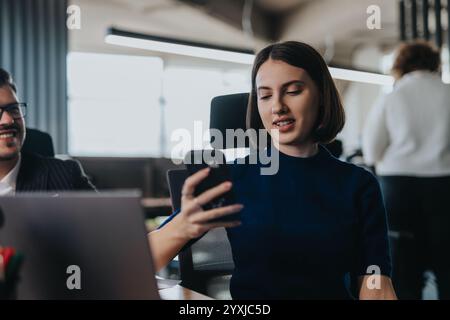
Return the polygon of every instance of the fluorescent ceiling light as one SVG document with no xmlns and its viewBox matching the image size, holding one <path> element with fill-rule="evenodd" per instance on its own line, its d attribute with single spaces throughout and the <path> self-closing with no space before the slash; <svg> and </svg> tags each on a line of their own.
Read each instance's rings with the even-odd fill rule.
<svg viewBox="0 0 450 320">
<path fill-rule="evenodd" d="M 145 35 L 128 32 L 115 29 L 110 29 L 105 38 L 105 42 L 109 44 L 154 51 L 181 55 L 236 63 L 252 65 L 255 57 L 253 50 L 249 50 L 227 47 L 218 46 L 195 42 L 168 38 L 156 36 Z"/>
<path fill-rule="evenodd" d="M 394 79 L 392 76 L 381 74 L 361 71 L 346 69 L 332 67 L 328 67 L 333 78 L 343 80 L 359 82 L 373 84 L 383 85 L 387 85 L 392 86 L 394 83 Z"/>
<path fill-rule="evenodd" d="M 157 36 L 141 34 L 110 28 L 105 38 L 105 43 L 116 45 L 159 52 L 195 57 L 200 58 L 252 65 L 256 55 L 250 50 L 213 45 L 196 42 Z M 375 73 L 332 67 L 328 67 L 333 78 L 342 80 L 380 85 L 393 85 L 394 81 L 392 76 Z"/>
</svg>

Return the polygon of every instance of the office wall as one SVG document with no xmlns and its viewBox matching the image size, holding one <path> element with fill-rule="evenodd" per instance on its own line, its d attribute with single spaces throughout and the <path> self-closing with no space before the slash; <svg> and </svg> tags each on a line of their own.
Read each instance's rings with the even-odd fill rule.
<svg viewBox="0 0 450 320">
<path fill-rule="evenodd" d="M 55 152 L 64 154 L 67 150 L 67 82 L 66 71 L 67 39 L 66 16 L 67 0 L 0 0 L 0 66 L 13 74 L 19 90 L 19 99 L 29 104 L 28 114 L 26 118 L 27 127 L 32 127 L 48 132 L 54 138 Z"/>
</svg>

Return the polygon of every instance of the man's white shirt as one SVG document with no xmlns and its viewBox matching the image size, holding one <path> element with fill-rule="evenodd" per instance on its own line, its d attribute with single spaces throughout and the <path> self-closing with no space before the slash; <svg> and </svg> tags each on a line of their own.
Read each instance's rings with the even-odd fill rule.
<svg viewBox="0 0 450 320">
<path fill-rule="evenodd" d="M 19 155 L 19 157 L 18 161 L 16 164 L 12 169 L 4 178 L 0 180 L 0 196 L 13 195 L 15 194 L 17 181 L 18 173 L 19 173 L 21 160 Z"/>
</svg>

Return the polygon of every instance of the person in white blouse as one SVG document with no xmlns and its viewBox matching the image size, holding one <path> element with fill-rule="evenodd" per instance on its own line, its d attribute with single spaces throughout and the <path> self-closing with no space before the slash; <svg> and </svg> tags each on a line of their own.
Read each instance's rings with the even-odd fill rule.
<svg viewBox="0 0 450 320">
<path fill-rule="evenodd" d="M 426 42 L 418 41 L 401 45 L 397 52 L 392 72 L 396 79 L 394 90 L 389 94 L 381 98 L 373 107 L 366 121 L 363 134 L 362 147 L 364 158 L 367 165 L 374 166 L 379 177 L 388 214 L 393 244 L 393 280 L 396 291 L 400 299 L 421 299 L 424 282 L 424 272 L 431 269 L 437 278 L 439 297 L 443 299 L 450 299 L 450 214 L 450 86 L 442 82 L 439 72 L 441 64 L 439 51 Z"/>
</svg>

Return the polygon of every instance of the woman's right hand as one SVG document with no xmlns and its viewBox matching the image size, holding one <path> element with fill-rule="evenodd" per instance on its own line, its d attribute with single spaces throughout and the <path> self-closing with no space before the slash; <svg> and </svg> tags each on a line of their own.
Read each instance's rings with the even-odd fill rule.
<svg viewBox="0 0 450 320">
<path fill-rule="evenodd" d="M 212 220 L 241 211 L 243 207 L 241 204 L 235 204 L 223 207 L 203 211 L 202 206 L 219 196 L 229 191 L 232 187 L 232 183 L 228 181 L 220 184 L 210 189 L 195 197 L 194 193 L 196 186 L 208 176 L 210 169 L 206 168 L 199 171 L 187 178 L 183 186 L 182 192 L 181 211 L 174 217 L 173 222 L 176 222 L 178 236 L 182 238 L 186 241 L 197 238 L 201 236 L 208 231 L 214 228 L 222 227 L 226 228 L 240 226 L 240 221 L 224 222 L 209 222 Z"/>
</svg>

